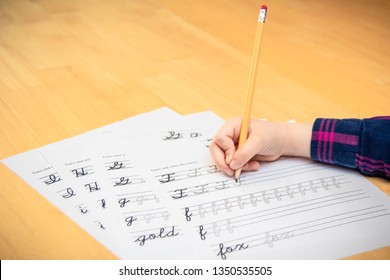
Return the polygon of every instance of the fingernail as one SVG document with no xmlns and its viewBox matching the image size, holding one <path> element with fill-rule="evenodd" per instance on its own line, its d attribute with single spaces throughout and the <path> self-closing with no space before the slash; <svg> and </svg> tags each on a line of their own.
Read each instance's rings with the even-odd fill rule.
<svg viewBox="0 0 390 280">
<path fill-rule="evenodd" d="M 230 167 L 234 170 L 238 169 L 240 166 L 239 162 L 235 160 L 232 160 L 231 164 L 230 162 Z"/>
<path fill-rule="evenodd" d="M 232 156 L 228 154 L 226 157 L 226 163 L 229 165 L 232 159 Z"/>
</svg>

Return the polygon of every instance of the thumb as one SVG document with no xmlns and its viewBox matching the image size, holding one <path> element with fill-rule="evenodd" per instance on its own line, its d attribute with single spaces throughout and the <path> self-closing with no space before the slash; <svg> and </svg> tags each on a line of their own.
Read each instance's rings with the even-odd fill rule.
<svg viewBox="0 0 390 280">
<path fill-rule="evenodd" d="M 229 165 L 231 169 L 236 170 L 243 167 L 246 163 L 247 163 L 256 155 L 259 150 L 258 143 L 255 143 L 255 141 L 253 137 L 249 137 L 247 141 L 240 147 L 238 148 L 233 157 L 232 160 Z"/>
</svg>

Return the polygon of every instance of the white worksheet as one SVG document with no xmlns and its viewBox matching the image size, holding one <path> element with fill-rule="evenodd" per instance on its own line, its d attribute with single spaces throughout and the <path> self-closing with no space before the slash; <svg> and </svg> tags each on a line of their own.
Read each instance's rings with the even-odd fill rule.
<svg viewBox="0 0 390 280">
<path fill-rule="evenodd" d="M 182 116 L 167 108 L 161 108 L 55 143 L 2 160 L 7 166 L 121 259 L 215 259 L 219 260 L 240 259 L 336 259 L 390 245 L 390 198 L 356 171 L 296 158 L 283 158 L 273 162 L 261 164 L 261 168 L 255 172 L 243 172 L 238 180 L 224 174 L 215 166 L 208 149 L 209 143 L 224 121 L 211 111 Z"/>
</svg>

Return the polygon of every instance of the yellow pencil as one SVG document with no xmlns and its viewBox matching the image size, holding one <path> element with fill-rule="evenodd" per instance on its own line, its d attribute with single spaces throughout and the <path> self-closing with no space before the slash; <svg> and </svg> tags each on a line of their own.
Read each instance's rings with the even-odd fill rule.
<svg viewBox="0 0 390 280">
<path fill-rule="evenodd" d="M 246 98 L 244 111 L 239 138 L 238 147 L 239 148 L 245 143 L 247 139 L 251 113 L 253 97 L 257 71 L 258 67 L 258 61 L 260 45 L 263 27 L 265 21 L 267 10 L 267 6 L 263 5 L 260 10 L 257 26 L 255 39 L 250 69 L 248 85 L 246 94 Z M 235 177 L 237 181 L 240 176 L 242 168 L 235 170 Z"/>
</svg>

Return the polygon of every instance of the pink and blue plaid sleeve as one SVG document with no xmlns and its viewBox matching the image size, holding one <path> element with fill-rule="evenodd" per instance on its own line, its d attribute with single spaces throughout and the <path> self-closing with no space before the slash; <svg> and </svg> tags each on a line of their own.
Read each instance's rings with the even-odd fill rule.
<svg viewBox="0 0 390 280">
<path fill-rule="evenodd" d="M 356 169 L 367 175 L 384 177 L 390 179 L 390 117 L 377 117 L 368 119 L 328 119 L 322 118 L 316 119 L 313 127 L 311 143 L 311 158 L 316 161 L 338 165 Z"/>
</svg>

